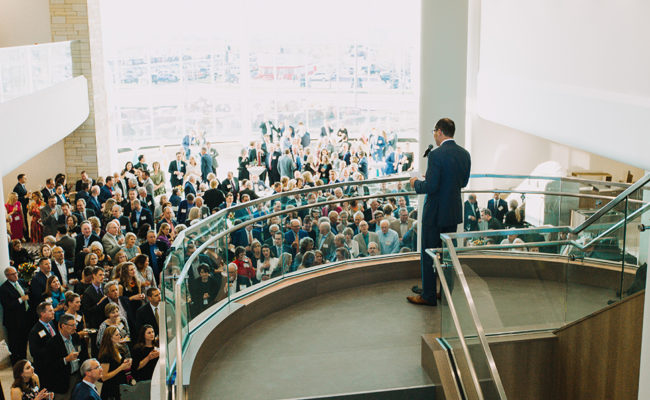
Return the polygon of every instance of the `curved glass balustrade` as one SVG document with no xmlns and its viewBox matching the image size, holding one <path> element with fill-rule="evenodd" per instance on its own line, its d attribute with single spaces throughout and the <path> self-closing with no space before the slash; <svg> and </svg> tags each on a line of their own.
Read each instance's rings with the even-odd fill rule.
<svg viewBox="0 0 650 400">
<path fill-rule="evenodd" d="M 0 49 L 0 103 L 46 88 L 73 77 L 73 68 L 72 57 L 73 47 L 78 45 L 78 41 L 65 41 L 61 42 L 3 48 Z"/>
<path fill-rule="evenodd" d="M 506 396 L 486 339 L 490 335 L 553 330 L 592 313 L 615 301 L 643 289 L 645 284 L 634 279 L 640 253 L 643 234 L 639 227 L 643 219 L 649 216 L 650 203 L 642 201 L 644 193 L 649 188 L 650 174 L 598 209 L 571 209 L 571 214 L 581 213 L 590 218 L 573 226 L 549 226 L 528 228 L 521 222 L 515 228 L 443 234 L 443 248 L 426 250 L 434 262 L 445 296 L 441 304 L 441 332 L 460 368 L 462 389 L 473 397 L 503 400 Z M 547 196 L 546 201 L 562 205 L 566 200 Z"/>
<path fill-rule="evenodd" d="M 182 354 L 193 334 L 210 318 L 236 300 L 290 277 L 337 265 L 346 260 L 361 257 L 388 257 L 393 254 L 418 250 L 417 224 L 413 225 L 408 215 L 418 209 L 418 197 L 410 188 L 407 177 L 395 176 L 376 180 L 341 183 L 278 194 L 229 207 L 214 214 L 181 232 L 174 242 L 163 272 L 163 294 L 165 301 L 165 328 L 160 340 L 166 344 L 168 382 L 184 381 L 182 366 L 176 364 L 177 354 Z M 610 202 L 615 195 L 627 189 L 630 185 L 565 178 L 514 176 L 481 174 L 472 176 L 470 186 L 483 208 L 493 193 L 526 202 L 526 222 L 534 226 L 546 225 L 567 233 L 571 223 L 578 224 Z M 397 234 L 397 239 L 381 234 L 378 221 L 368 207 L 375 208 L 378 201 L 392 217 L 377 214 L 377 218 L 390 219 L 388 224 Z M 491 237 L 493 233 L 467 232 L 465 239 L 484 240 L 485 235 Z M 327 234 L 327 224 L 317 225 L 319 220 L 333 226 L 341 236 Z M 371 235 L 356 236 L 368 221 Z M 631 208 L 644 205 L 637 199 L 630 199 Z M 616 209 L 605 214 L 616 219 L 620 210 Z M 549 241 L 548 246 L 560 246 Z M 401 212 L 404 223 L 399 222 Z M 182 392 L 182 384 L 176 388 Z"/>
</svg>

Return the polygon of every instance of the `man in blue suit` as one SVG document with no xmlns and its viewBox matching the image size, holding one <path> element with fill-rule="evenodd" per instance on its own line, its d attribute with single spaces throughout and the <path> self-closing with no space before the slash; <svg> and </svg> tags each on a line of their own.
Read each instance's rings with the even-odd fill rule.
<svg viewBox="0 0 650 400">
<path fill-rule="evenodd" d="M 207 147 L 203 147 L 201 150 L 201 167 L 202 181 L 207 183 L 208 181 L 207 176 L 211 173 L 213 173 L 212 157 L 207 153 Z"/>
<path fill-rule="evenodd" d="M 432 267 L 434 261 L 425 253 L 425 249 L 442 247 L 440 233 L 455 232 L 463 217 L 463 204 L 461 196 L 461 189 L 467 185 L 470 176 L 471 158 L 469 153 L 454 141 L 455 125 L 451 119 L 443 118 L 436 123 L 433 133 L 437 148 L 428 154 L 426 177 L 424 181 L 413 177 L 410 181 L 417 194 L 426 194 L 425 202 L 423 210 L 421 232 L 421 260 L 422 290 L 420 295 L 408 296 L 407 300 L 414 304 L 435 306 L 437 298 L 436 293 L 436 276 Z"/>
<path fill-rule="evenodd" d="M 71 394 L 71 400 L 101 400 L 101 398 L 97 388 L 95 385 L 102 375 L 102 371 L 101 364 L 96 359 L 92 358 L 83 362 L 80 368 L 80 372 L 83 377 L 81 382 L 77 383 Z"/>
<path fill-rule="evenodd" d="M 505 200 L 501 199 L 499 193 L 494 193 L 493 198 L 488 201 L 487 209 L 490 210 L 492 216 L 503 224 L 505 215 L 508 210 L 508 206 Z"/>
</svg>

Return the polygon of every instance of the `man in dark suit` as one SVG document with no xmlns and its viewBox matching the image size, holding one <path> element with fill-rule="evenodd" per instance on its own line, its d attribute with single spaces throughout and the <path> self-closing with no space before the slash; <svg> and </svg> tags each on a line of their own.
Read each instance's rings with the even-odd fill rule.
<svg viewBox="0 0 650 400">
<path fill-rule="evenodd" d="M 153 217 L 151 212 L 148 208 L 142 207 L 141 202 L 137 199 L 132 201 L 132 208 L 130 220 L 131 225 L 136 233 L 144 223 L 148 223 L 151 229 L 154 229 L 154 224 Z"/>
<path fill-rule="evenodd" d="M 43 381 L 47 380 L 46 376 L 49 372 L 47 366 L 47 345 L 50 340 L 56 336 L 56 328 L 53 322 L 54 318 L 54 311 L 52 305 L 46 302 L 41 302 L 36 308 L 36 312 L 39 317 L 38 321 L 34 325 L 28 334 L 29 350 L 34 360 L 34 368 Z"/>
<path fill-rule="evenodd" d="M 238 179 L 234 177 L 234 173 L 232 171 L 228 171 L 227 178 L 222 181 L 219 188 L 224 194 L 229 193 L 233 193 L 235 200 L 240 189 Z"/>
<path fill-rule="evenodd" d="M 139 333 L 143 325 L 151 325 L 154 329 L 156 336 L 158 336 L 159 328 L 159 318 L 160 312 L 159 305 L 161 301 L 161 294 L 159 289 L 153 287 L 149 287 L 146 292 L 147 302 L 136 311 L 136 330 L 134 336 Z"/>
<path fill-rule="evenodd" d="M 48 258 L 41 258 L 38 262 L 39 272 L 34 273 L 30 286 L 31 290 L 30 299 L 34 308 L 43 300 L 43 293 L 45 292 L 47 280 L 53 275 L 58 277 L 61 283 L 61 278 L 58 271 L 52 271 L 51 264 L 51 260 Z"/>
<path fill-rule="evenodd" d="M 287 253 L 292 254 L 292 248 L 288 245 L 284 244 L 284 237 L 282 232 L 276 232 L 273 236 L 272 244 L 270 247 L 271 253 L 273 257 L 279 258 L 283 253 Z"/>
<path fill-rule="evenodd" d="M 464 231 L 478 231 L 479 229 L 478 223 L 480 218 L 480 213 L 475 194 L 469 194 L 468 199 L 464 203 Z"/>
<path fill-rule="evenodd" d="M 94 214 L 97 216 L 101 216 L 101 202 L 99 197 L 101 189 L 96 185 L 91 188 L 90 196 L 87 200 L 87 207 L 93 210 Z"/>
<path fill-rule="evenodd" d="M 147 191 L 144 187 L 140 187 L 138 188 L 138 192 L 137 201 L 138 199 L 143 207 L 143 208 L 147 208 L 151 213 L 153 215 L 155 211 L 155 203 L 154 199 L 152 195 L 147 193 Z"/>
<path fill-rule="evenodd" d="M 54 182 L 52 178 L 47 178 L 45 185 L 45 186 L 41 191 L 42 197 L 43 195 L 43 200 L 47 202 L 48 198 L 55 195 L 55 187 Z"/>
<path fill-rule="evenodd" d="M 81 277 L 81 272 L 83 269 L 85 258 L 88 253 L 90 253 L 90 245 L 94 242 L 100 242 L 101 244 L 101 239 L 92 231 L 92 227 L 88 221 L 84 221 L 81 225 L 81 234 L 76 236 L 75 255 L 75 272 L 76 276 Z"/>
<path fill-rule="evenodd" d="M 219 183 L 215 177 L 210 183 L 210 189 L 206 190 L 203 196 L 204 201 L 205 205 L 209 208 L 211 212 L 217 209 L 220 204 L 225 201 L 225 197 L 222 191 L 218 189 Z"/>
<path fill-rule="evenodd" d="M 212 158 L 207 152 L 207 147 L 202 147 L 201 152 L 200 162 L 201 168 L 201 177 L 203 182 L 208 182 L 207 176 L 211 173 L 213 173 L 212 166 Z"/>
<path fill-rule="evenodd" d="M 86 206 L 86 201 L 83 199 L 77 199 L 76 202 L 76 210 L 77 211 L 72 214 L 76 215 L 79 223 L 80 223 L 89 219 L 88 218 L 95 215 L 94 211 L 91 209 L 87 209 Z"/>
<path fill-rule="evenodd" d="M 277 148 L 275 144 L 270 145 L 269 155 L 267 155 L 266 164 L 268 174 L 269 182 L 269 186 L 272 186 L 276 182 L 280 182 L 280 174 L 278 166 L 279 159 L 282 154 Z"/>
<path fill-rule="evenodd" d="M 48 390 L 63 398 L 69 398 L 73 389 L 80 380 L 80 376 L 79 372 L 81 364 L 84 360 L 82 355 L 87 353 L 76 351 L 76 346 L 81 346 L 85 343 L 76 332 L 76 325 L 75 318 L 71 315 L 65 314 L 60 317 L 58 323 L 59 333 L 50 340 L 46 345 L 47 355 L 47 366 L 48 372 L 41 380 L 42 386 L 47 387 Z"/>
<path fill-rule="evenodd" d="M 29 192 L 27 191 L 26 186 L 27 179 L 26 175 L 21 173 L 17 177 L 17 183 L 12 190 L 18 195 L 18 200 L 21 204 L 21 206 L 23 213 L 23 217 L 25 232 L 26 233 L 28 232 L 27 227 L 27 214 L 28 212 L 27 207 L 30 200 L 28 197 Z M 25 240 L 28 240 L 27 236 Z"/>
<path fill-rule="evenodd" d="M 85 183 L 89 189 L 91 187 L 95 184 L 95 181 L 89 177 L 86 171 L 81 171 L 80 177 L 82 178 L 78 180 L 75 185 L 75 192 L 79 192 L 83 190 L 83 184 Z"/>
<path fill-rule="evenodd" d="M 487 207 L 490 211 L 493 218 L 497 219 L 499 222 L 503 223 L 505 215 L 508 210 L 508 206 L 505 200 L 501 199 L 498 193 L 494 193 L 493 198 L 488 201 Z"/>
<path fill-rule="evenodd" d="M 12 267 L 7 267 L 4 272 L 7 279 L 0 287 L 0 303 L 3 309 L 3 322 L 8 334 L 7 340 L 9 349 L 11 353 L 11 361 L 12 365 L 18 361 L 26 358 L 27 344 L 28 333 L 32 325 L 34 318 L 32 309 L 29 305 L 29 296 L 19 280 L 16 269 Z"/>
<path fill-rule="evenodd" d="M 91 285 L 87 287 L 82 297 L 82 301 L 81 310 L 85 316 L 87 328 L 98 329 L 101 322 L 105 319 L 104 308 L 107 303 L 106 297 L 103 290 L 103 282 L 105 273 L 102 267 L 95 267 L 93 271 Z"/>
<path fill-rule="evenodd" d="M 422 290 L 420 295 L 406 297 L 409 302 L 420 305 L 436 305 L 436 276 L 432 267 L 434 261 L 425 253 L 425 249 L 442 247 L 440 233 L 455 232 L 463 217 L 461 191 L 468 183 L 471 165 L 471 158 L 469 153 L 454 141 L 455 125 L 451 119 L 443 118 L 436 123 L 433 133 L 437 148 L 429 153 L 425 181 L 419 180 L 415 177 L 411 178 L 410 183 L 417 194 L 427 194 L 423 210 L 421 233 L 421 260 Z"/>
<path fill-rule="evenodd" d="M 294 255 L 298 252 L 300 240 L 304 238 L 309 236 L 307 232 L 301 229 L 301 225 L 300 220 L 296 219 L 292 219 L 290 222 L 290 229 L 284 235 L 284 243 L 292 248 L 292 255 Z"/>
<path fill-rule="evenodd" d="M 64 250 L 65 260 L 74 263 L 76 242 L 72 237 L 67 234 L 67 228 L 61 225 L 57 227 L 56 246 L 60 247 Z"/>
<path fill-rule="evenodd" d="M 149 257 L 150 265 L 153 271 L 157 283 L 159 284 L 160 274 L 163 268 L 165 258 L 168 248 L 167 244 L 163 241 L 157 240 L 155 231 L 151 230 L 147 233 L 146 242 L 139 246 L 141 253 Z"/>
<path fill-rule="evenodd" d="M 97 388 L 95 385 L 102 375 L 102 369 L 100 364 L 96 359 L 92 358 L 85 361 L 81 364 L 80 372 L 83 377 L 82 382 L 77 383 L 72 392 L 70 399 L 73 400 L 101 400 L 101 398 Z"/>
<path fill-rule="evenodd" d="M 170 173 L 170 182 L 172 187 L 182 186 L 183 178 L 186 173 L 186 163 L 180 159 L 183 157 L 181 152 L 176 152 L 176 160 L 171 161 L 167 171 Z"/>
</svg>

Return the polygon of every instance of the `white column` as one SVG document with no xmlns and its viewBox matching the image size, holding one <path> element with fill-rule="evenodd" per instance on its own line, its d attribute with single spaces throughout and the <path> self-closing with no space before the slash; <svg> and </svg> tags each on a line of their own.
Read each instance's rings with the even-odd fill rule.
<svg viewBox="0 0 650 400">
<path fill-rule="evenodd" d="M 422 174 L 426 173 L 427 164 L 421 157 L 428 145 L 434 143 L 432 129 L 438 120 L 446 117 L 454 120 L 456 127 L 455 138 L 458 144 L 464 145 L 465 139 L 468 44 L 468 0 L 455 1 L 443 0 L 421 0 L 421 35 L 419 119 L 419 147 L 416 151 L 416 157 L 420 157 L 419 169 Z M 422 197 L 418 214 L 418 226 L 421 226 L 421 221 L 423 197 Z"/>
<path fill-rule="evenodd" d="M 639 390 L 638 399 L 650 399 L 650 297 L 646 292 L 644 307 L 641 353 L 640 358 Z M 648 262 L 648 250 L 650 246 L 650 230 L 647 230 L 640 235 L 640 245 L 639 264 Z M 650 226 L 650 213 L 646 212 L 642 218 L 642 223 L 647 226 Z M 650 201 L 650 193 L 645 190 L 643 200 Z M 646 289 L 650 282 L 646 280 Z M 650 173 L 648 170 L 646 173 Z"/>
</svg>

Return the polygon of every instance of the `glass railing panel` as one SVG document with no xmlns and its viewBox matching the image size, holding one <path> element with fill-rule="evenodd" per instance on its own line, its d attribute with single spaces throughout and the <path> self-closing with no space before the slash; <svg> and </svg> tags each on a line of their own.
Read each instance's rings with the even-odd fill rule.
<svg viewBox="0 0 650 400">
<path fill-rule="evenodd" d="M 68 41 L 35 45 L 4 48 L 0 49 L 0 103 L 46 88 L 73 77 L 73 71 L 71 49 L 75 42 Z"/>
<path fill-rule="evenodd" d="M 494 376 L 498 374 L 485 340 L 485 336 L 480 323 L 477 319 L 475 298 L 476 294 L 467 283 L 472 277 L 465 275 L 465 269 L 459 264 L 450 264 L 444 268 L 438 260 L 434 262 L 444 293 L 441 295 L 445 298 L 441 312 L 447 317 L 448 322 L 443 323 L 441 335 L 450 346 L 461 377 L 462 387 L 469 398 L 500 399 L 499 392 Z M 443 247 L 448 246 L 443 241 Z"/>
</svg>

